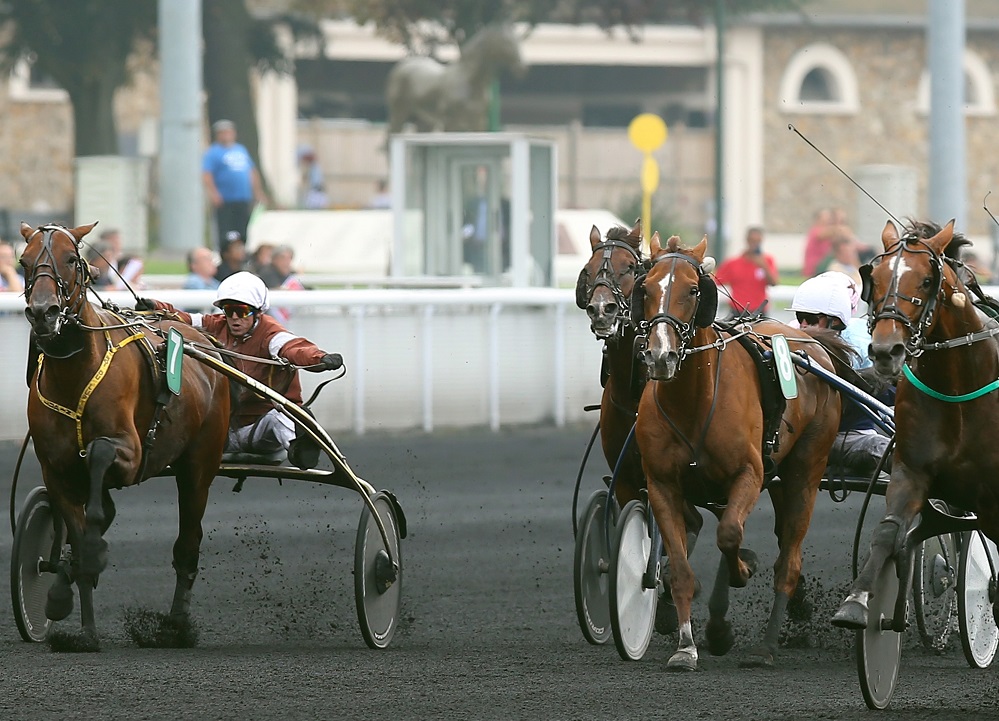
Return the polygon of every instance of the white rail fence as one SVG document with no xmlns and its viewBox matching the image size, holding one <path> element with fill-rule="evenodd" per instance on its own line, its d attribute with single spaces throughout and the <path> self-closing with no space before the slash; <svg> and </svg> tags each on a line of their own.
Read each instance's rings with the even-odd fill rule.
<svg viewBox="0 0 999 721">
<path fill-rule="evenodd" d="M 312 407 L 320 423 L 331 431 L 392 431 L 418 429 L 431 433 L 437 427 L 487 426 L 498 431 L 503 425 L 553 423 L 559 426 L 584 420 L 584 405 L 600 402 L 599 372 L 602 344 L 591 335 L 585 313 L 575 307 L 572 289 L 461 288 L 457 289 L 368 289 L 271 292 L 271 305 L 289 310 L 288 329 L 344 356 L 347 374 L 326 388 Z M 27 432 L 25 368 L 29 327 L 23 315 L 24 299 L 20 295 L 0 293 L 0 359 L 8 370 L 0 384 L 0 438 L 19 439 Z M 185 309 L 210 309 L 214 291 L 147 290 L 147 294 Z M 774 316 L 786 320 L 794 286 L 771 288 Z M 301 373 L 306 398 L 328 374 Z M 127 308 L 134 302 L 128 293 L 107 293 L 106 298 Z"/>
</svg>

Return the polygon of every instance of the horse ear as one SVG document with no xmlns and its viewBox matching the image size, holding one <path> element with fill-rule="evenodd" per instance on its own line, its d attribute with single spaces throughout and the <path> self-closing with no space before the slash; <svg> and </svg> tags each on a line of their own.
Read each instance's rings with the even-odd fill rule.
<svg viewBox="0 0 999 721">
<path fill-rule="evenodd" d="M 629 232 L 629 236 L 634 238 L 641 239 L 642 237 L 642 223 L 641 218 L 637 218 L 633 226 Z"/>
<path fill-rule="evenodd" d="M 90 224 L 79 226 L 70 230 L 70 234 L 75 238 L 78 244 L 100 221 L 96 221 Z"/>
<path fill-rule="evenodd" d="M 658 231 L 654 232 L 650 241 L 650 253 L 653 257 L 662 251 L 660 236 Z"/>
<path fill-rule="evenodd" d="M 22 236 L 26 241 L 30 239 L 35 230 L 29 225 L 22 220 L 20 228 L 20 232 Z"/>
<path fill-rule="evenodd" d="M 898 232 L 896 227 L 893 222 L 889 220 L 883 230 L 881 238 L 886 251 L 899 240 Z"/>
<path fill-rule="evenodd" d="M 702 240 L 695 247 L 691 249 L 691 253 L 698 263 L 699 264 L 703 261 L 707 247 L 707 236 L 705 235 Z"/>
<path fill-rule="evenodd" d="M 595 250 L 597 245 L 601 242 L 601 238 L 600 233 L 597 227 L 594 224 L 591 229 L 589 238 L 591 245 L 591 249 Z"/>
<path fill-rule="evenodd" d="M 926 242 L 938 255 L 942 255 L 944 251 L 953 238 L 955 219 L 951 219 L 947 225 L 938 233 Z"/>
</svg>

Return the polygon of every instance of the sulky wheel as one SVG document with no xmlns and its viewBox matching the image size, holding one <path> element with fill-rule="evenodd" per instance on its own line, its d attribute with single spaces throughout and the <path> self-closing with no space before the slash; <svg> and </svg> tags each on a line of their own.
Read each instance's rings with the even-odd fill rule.
<svg viewBox="0 0 999 721">
<path fill-rule="evenodd" d="M 925 540 L 915 551 L 912 589 L 915 620 L 923 646 L 929 650 L 939 652 L 945 649 L 949 638 L 956 625 L 958 603 L 957 592 L 957 582 L 959 538 L 954 534 L 943 534 Z"/>
<path fill-rule="evenodd" d="M 962 645 L 966 659 L 973 668 L 987 668 L 992 662 L 999 644 L 999 631 L 992 610 L 996 592 L 996 577 L 997 555 L 996 546 L 979 531 L 970 531 L 963 534 L 963 550 L 960 561 L 958 580 L 958 618 Z"/>
<path fill-rule="evenodd" d="M 391 547 L 387 549 L 377 524 L 372 518 L 368 505 L 364 505 L 359 522 L 355 550 L 354 578 L 355 582 L 355 598 L 360 628 L 368 647 L 375 649 L 384 649 L 390 644 L 398 625 L 401 596 L 402 566 L 399 525 L 394 506 L 385 492 L 379 492 L 370 497 L 386 529 Z"/>
<path fill-rule="evenodd" d="M 609 590 L 611 623 L 616 647 L 623 660 L 640 660 L 646 652 L 653 632 L 658 595 L 657 588 L 644 588 L 643 581 L 651 551 L 651 541 L 645 503 L 635 500 L 629 502 L 621 512 L 617 527 L 616 547 L 610 566 Z"/>
<path fill-rule="evenodd" d="M 891 630 L 891 623 L 898 591 L 898 581 L 894 560 L 887 560 L 873 585 L 868 601 L 869 611 L 867 628 L 857 631 L 857 658 L 859 679 L 865 702 L 870 709 L 880 710 L 886 708 L 890 702 L 897 682 L 901 655 L 901 634 Z"/>
<path fill-rule="evenodd" d="M 58 552 L 65 540 L 65 530 L 60 522 L 60 544 L 54 544 L 56 531 L 53 513 L 45 487 L 36 487 L 28 496 L 15 526 L 11 560 L 11 589 L 14 615 L 17 627 L 23 640 L 27 642 L 40 642 L 44 640 L 51 622 L 46 616 L 45 609 L 48 591 L 57 577 L 50 563 L 53 550 Z"/>
<path fill-rule="evenodd" d="M 610 550 L 607 541 L 606 517 L 605 510 L 609 495 L 607 490 L 601 489 L 592 494 L 581 517 L 577 532 L 574 557 L 574 588 L 577 616 L 582 633 L 589 643 L 597 645 L 604 644 L 611 638 L 610 611 L 608 590 L 609 586 Z"/>
</svg>

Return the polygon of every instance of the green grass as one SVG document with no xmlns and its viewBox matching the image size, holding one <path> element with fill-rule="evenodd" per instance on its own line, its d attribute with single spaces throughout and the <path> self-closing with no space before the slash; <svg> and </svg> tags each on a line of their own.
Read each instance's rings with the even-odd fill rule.
<svg viewBox="0 0 999 721">
<path fill-rule="evenodd" d="M 182 260 L 173 260 L 150 257 L 144 260 L 144 273 L 152 275 L 160 275 L 187 274 L 186 263 Z"/>
</svg>

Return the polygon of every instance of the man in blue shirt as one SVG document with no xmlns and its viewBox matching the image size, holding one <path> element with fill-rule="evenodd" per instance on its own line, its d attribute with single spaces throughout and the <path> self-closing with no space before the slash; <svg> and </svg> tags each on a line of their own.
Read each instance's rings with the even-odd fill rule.
<svg viewBox="0 0 999 721">
<path fill-rule="evenodd" d="M 209 201 L 215 210 L 220 253 L 225 249 L 227 235 L 232 231 L 238 232 L 241 238 L 247 238 L 247 227 L 254 201 L 264 203 L 266 199 L 257 169 L 247 149 L 236 141 L 236 125 L 230 120 L 219 120 L 212 125 L 215 141 L 204 154 L 202 162 L 202 175 Z"/>
</svg>

